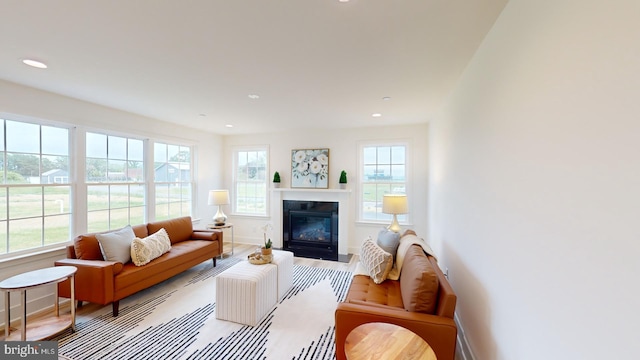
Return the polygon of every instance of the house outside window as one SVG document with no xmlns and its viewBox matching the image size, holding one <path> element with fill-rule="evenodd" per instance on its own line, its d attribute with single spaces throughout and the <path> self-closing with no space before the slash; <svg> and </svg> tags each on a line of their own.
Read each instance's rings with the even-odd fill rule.
<svg viewBox="0 0 640 360">
<path fill-rule="evenodd" d="M 192 150 L 190 146 L 175 144 L 171 144 L 160 142 L 154 142 L 154 173 L 155 195 L 155 220 L 163 220 L 183 216 L 190 216 L 192 213 L 192 189 L 194 188 L 192 172 Z"/>
<path fill-rule="evenodd" d="M 359 190 L 359 217 L 361 221 L 383 222 L 392 221 L 392 215 L 382 213 L 382 203 L 384 194 L 406 194 L 406 183 L 408 167 L 407 155 L 408 151 L 408 144 L 403 142 L 391 142 L 389 143 L 381 143 L 361 144 L 360 149 L 360 163 Z M 407 215 L 398 215 L 398 221 L 407 223 Z"/>
<path fill-rule="evenodd" d="M 69 181 L 70 164 L 69 147 L 71 129 L 47 125 L 34 122 L 26 122 L 0 118 L 0 254 L 14 253 L 61 243 L 68 241 L 71 231 L 71 185 Z"/>
<path fill-rule="evenodd" d="M 87 184 L 87 231 L 92 232 L 121 228 L 129 224 L 137 224 L 144 223 L 146 218 L 146 187 L 144 175 L 144 140 L 120 136 L 115 136 L 93 132 L 86 132 L 86 169 L 85 180 Z"/>
<path fill-rule="evenodd" d="M 256 147 L 254 148 L 239 148 L 234 150 L 234 186 L 232 203 L 234 213 L 246 215 L 267 216 L 267 193 L 269 177 L 268 168 L 268 147 Z"/>
</svg>

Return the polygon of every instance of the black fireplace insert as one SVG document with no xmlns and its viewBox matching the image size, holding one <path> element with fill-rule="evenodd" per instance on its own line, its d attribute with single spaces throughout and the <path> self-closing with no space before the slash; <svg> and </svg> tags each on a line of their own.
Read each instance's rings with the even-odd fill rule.
<svg viewBox="0 0 640 360">
<path fill-rule="evenodd" d="M 302 201 L 283 200 L 283 249 L 294 252 L 294 256 L 338 261 L 338 202 Z"/>
</svg>

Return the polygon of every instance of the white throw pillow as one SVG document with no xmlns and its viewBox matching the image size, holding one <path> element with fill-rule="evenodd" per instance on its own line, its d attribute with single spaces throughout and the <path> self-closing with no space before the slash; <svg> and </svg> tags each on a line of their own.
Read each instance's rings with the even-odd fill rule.
<svg viewBox="0 0 640 360">
<path fill-rule="evenodd" d="M 141 266 L 162 255 L 171 249 L 171 243 L 168 235 L 165 229 L 161 228 L 159 231 L 145 238 L 134 238 L 131 244 L 130 253 L 132 260 L 136 266 Z"/>
<path fill-rule="evenodd" d="M 108 261 L 116 261 L 125 264 L 131 260 L 130 250 L 132 241 L 136 237 L 130 225 L 119 230 L 107 233 L 97 234 L 95 235 L 99 243 L 103 258 Z"/>
<path fill-rule="evenodd" d="M 385 251 L 379 246 L 369 237 L 369 238 L 364 241 L 361 247 L 360 254 L 360 261 L 369 274 L 369 275 L 376 284 L 379 284 L 386 280 L 388 275 L 392 268 L 393 264 L 393 258 L 391 254 Z"/>
</svg>

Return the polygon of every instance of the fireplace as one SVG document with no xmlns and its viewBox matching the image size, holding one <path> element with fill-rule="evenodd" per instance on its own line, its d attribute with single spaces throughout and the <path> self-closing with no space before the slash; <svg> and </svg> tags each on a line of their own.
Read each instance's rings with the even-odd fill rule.
<svg viewBox="0 0 640 360">
<path fill-rule="evenodd" d="M 310 201 L 303 201 L 283 200 L 283 249 L 294 252 L 294 256 L 338 261 L 338 202 Z"/>
</svg>

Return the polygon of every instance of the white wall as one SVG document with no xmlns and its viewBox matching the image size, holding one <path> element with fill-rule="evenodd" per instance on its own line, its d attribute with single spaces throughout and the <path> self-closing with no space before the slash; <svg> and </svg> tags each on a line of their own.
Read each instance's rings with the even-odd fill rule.
<svg viewBox="0 0 640 360">
<path fill-rule="evenodd" d="M 118 133 L 151 137 L 156 140 L 173 141 L 194 145 L 198 148 L 195 154 L 198 171 L 196 177 L 196 198 L 194 218 L 211 218 L 215 210 L 206 204 L 207 194 L 209 189 L 221 186 L 222 178 L 222 169 L 219 165 L 222 157 L 222 136 L 205 133 L 186 127 L 159 121 L 50 93 L 0 80 L 0 115 L 17 115 L 59 123 L 72 124 L 79 128 L 94 129 L 101 129 Z M 0 261 L 0 280 L 19 273 L 53 265 L 54 260 L 66 257 L 65 251 L 61 249 L 40 255 Z M 29 313 L 36 312 L 44 307 L 53 305 L 52 288 L 45 287 L 30 291 L 28 295 L 29 303 Z M 4 297 L 0 301 L 0 319 L 4 322 Z M 19 307 L 17 294 L 14 301 L 12 295 L 12 305 Z M 203 227 L 207 222 L 201 222 L 195 225 Z M 75 232 L 83 232 L 79 229 Z"/>
<path fill-rule="evenodd" d="M 476 359 L 630 359 L 638 357 L 637 325 L 640 321 L 637 298 L 640 293 L 640 261 L 636 260 L 640 251 L 640 120 L 640 25 L 640 1 L 625 1 L 511 0 L 470 63 L 442 115 L 431 124 L 430 237 L 440 255 L 440 262 L 449 268 L 451 282 L 460 298 L 457 313 Z"/>
<path fill-rule="evenodd" d="M 408 140 L 413 150 L 410 155 L 413 165 L 408 183 L 407 193 L 411 200 L 411 223 L 408 227 L 415 229 L 418 234 L 426 238 L 427 231 L 428 128 L 428 124 L 388 127 L 376 127 L 336 130 L 291 131 L 283 133 L 269 134 L 224 136 L 225 165 L 225 183 L 228 188 L 232 188 L 232 156 L 234 147 L 241 146 L 268 145 L 270 152 L 270 172 L 279 171 L 282 179 L 281 187 L 290 187 L 291 177 L 291 169 L 290 158 L 292 149 L 307 148 L 330 148 L 329 181 L 329 188 L 337 188 L 340 171 L 344 169 L 348 174 L 348 188 L 352 191 L 350 195 L 350 215 L 348 247 L 348 253 L 358 253 L 361 242 L 369 236 L 375 237 L 382 226 L 377 224 L 356 223 L 358 191 L 357 183 L 358 163 L 358 146 L 363 142 L 374 140 Z M 237 242 L 260 244 L 263 236 L 260 228 L 272 218 L 254 218 L 230 215 L 228 212 L 229 220 L 234 223 Z"/>
</svg>

